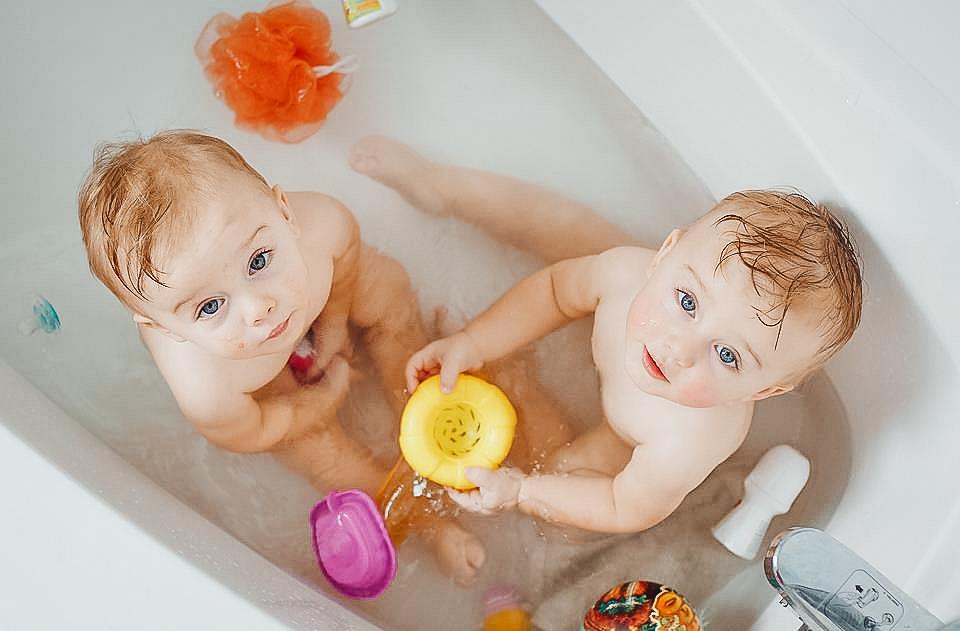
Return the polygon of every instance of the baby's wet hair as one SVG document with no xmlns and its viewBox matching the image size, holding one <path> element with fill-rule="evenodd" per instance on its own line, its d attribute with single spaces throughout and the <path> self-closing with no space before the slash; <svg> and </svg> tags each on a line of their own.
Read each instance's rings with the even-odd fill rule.
<svg viewBox="0 0 960 631">
<path fill-rule="evenodd" d="M 860 321 L 862 304 L 862 277 L 860 256 L 846 226 L 822 204 L 815 203 L 797 191 L 750 190 L 733 193 L 721 200 L 713 210 L 714 224 L 729 236 L 730 240 L 722 250 L 717 265 L 718 270 L 733 257 L 739 260 L 749 271 L 757 295 L 771 300 L 770 308 L 758 309 L 757 318 L 766 325 L 781 328 L 788 311 L 799 308 L 804 314 L 814 315 L 823 342 L 807 372 L 821 365 L 841 348 L 852 336 Z"/>
<path fill-rule="evenodd" d="M 124 303 L 134 308 L 137 300 L 148 301 L 144 282 L 149 279 L 162 286 L 163 271 L 156 262 L 175 252 L 193 226 L 198 198 L 214 190 L 225 169 L 249 175 L 269 193 L 268 183 L 232 146 L 220 139 L 190 130 L 167 130 L 145 139 L 105 144 L 96 149 L 92 169 L 79 191 L 78 200 L 80 225 L 91 271 Z"/>
</svg>

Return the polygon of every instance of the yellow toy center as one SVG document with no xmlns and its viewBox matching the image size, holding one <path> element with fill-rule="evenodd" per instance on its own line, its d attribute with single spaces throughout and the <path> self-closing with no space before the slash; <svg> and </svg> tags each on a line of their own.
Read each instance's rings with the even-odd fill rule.
<svg viewBox="0 0 960 631">
<path fill-rule="evenodd" d="M 496 468 L 506 457 L 512 444 L 517 420 L 516 412 L 503 392 L 497 387 L 471 375 L 460 375 L 452 392 L 441 392 L 439 376 L 432 376 L 421 383 L 411 397 L 402 413 L 399 441 L 402 454 L 410 466 L 420 475 L 437 483 L 462 490 L 476 488 L 465 476 L 466 467 Z"/>
</svg>

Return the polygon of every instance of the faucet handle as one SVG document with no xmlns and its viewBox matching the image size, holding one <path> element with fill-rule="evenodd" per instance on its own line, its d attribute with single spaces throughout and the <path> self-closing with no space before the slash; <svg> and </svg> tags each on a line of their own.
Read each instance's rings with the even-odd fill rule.
<svg viewBox="0 0 960 631">
<path fill-rule="evenodd" d="M 820 530 L 809 528 L 792 528 L 776 536 L 764 559 L 764 569 L 768 581 L 794 610 L 806 626 L 815 631 L 891 631 L 898 629 L 917 631 L 945 631 L 943 623 L 914 601 L 874 568 L 848 548 Z M 946 627 L 946 631 L 960 631 L 960 626 Z"/>
</svg>

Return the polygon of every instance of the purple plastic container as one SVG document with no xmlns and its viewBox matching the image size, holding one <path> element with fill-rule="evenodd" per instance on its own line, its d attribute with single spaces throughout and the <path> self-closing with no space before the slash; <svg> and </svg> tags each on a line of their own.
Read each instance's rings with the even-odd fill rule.
<svg viewBox="0 0 960 631">
<path fill-rule="evenodd" d="M 313 535 L 313 547 L 321 569 L 331 585 L 341 593 L 352 598 L 367 599 L 379 596 L 389 585 L 395 576 L 397 567 L 396 553 L 381 515 L 372 499 L 364 492 L 358 490 L 332 491 L 311 510 L 310 519 Z"/>
</svg>

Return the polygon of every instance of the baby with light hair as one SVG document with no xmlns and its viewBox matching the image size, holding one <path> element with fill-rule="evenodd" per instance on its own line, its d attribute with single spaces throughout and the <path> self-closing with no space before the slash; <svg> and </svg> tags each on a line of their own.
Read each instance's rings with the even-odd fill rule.
<svg viewBox="0 0 960 631">
<path fill-rule="evenodd" d="M 218 138 L 187 131 L 166 131 L 151 138 L 102 147 L 79 194 L 79 218 L 91 270 L 131 312 L 142 339 L 186 418 L 211 442 L 233 452 L 273 454 L 323 492 L 357 487 L 376 497 L 389 472 L 344 432 L 336 415 L 349 390 L 353 350 L 350 329 L 356 330 L 379 372 L 397 418 L 404 403 L 404 365 L 408 356 L 426 343 L 416 298 L 402 265 L 361 242 L 358 225 L 349 210 L 333 198 L 316 192 L 285 192 L 267 182 L 233 147 Z M 471 583 L 485 558 L 481 541 L 452 520 L 423 513 L 417 531 L 432 544 L 440 569 L 460 583 Z M 367 418 L 394 427 L 395 420 Z"/>
<path fill-rule="evenodd" d="M 742 444 L 750 427 L 755 402 L 790 391 L 848 342 L 859 323 L 862 297 L 860 261 L 845 227 L 826 209 L 795 192 L 747 191 L 731 194 L 691 225 L 671 232 L 658 249 L 644 248 L 586 207 L 543 189 L 502 176 L 429 162 L 402 144 L 374 136 L 356 144 L 351 158 L 354 168 L 396 189 L 416 207 L 432 214 L 456 216 L 552 263 L 519 283 L 460 331 L 431 343 L 412 355 L 405 369 L 410 390 L 429 375 L 439 373 L 442 387 L 452 388 L 460 372 L 477 370 L 574 320 L 593 316 L 592 355 L 601 383 L 603 421 L 552 453 L 544 469 L 533 474 L 513 468 L 467 470 L 478 490 L 449 493 L 463 507 L 482 514 L 512 508 L 555 522 L 601 532 L 637 532 L 651 527 L 669 516 L 689 493 Z"/>
</svg>

